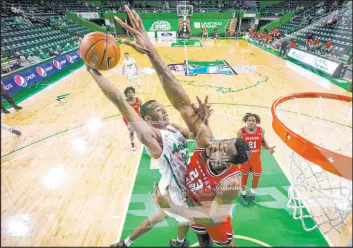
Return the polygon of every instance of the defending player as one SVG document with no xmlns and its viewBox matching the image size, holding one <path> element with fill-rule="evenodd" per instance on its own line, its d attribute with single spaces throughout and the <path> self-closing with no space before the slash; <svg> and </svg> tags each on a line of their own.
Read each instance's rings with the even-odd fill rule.
<svg viewBox="0 0 353 248">
<path fill-rule="evenodd" d="M 252 188 L 250 188 L 250 192 L 249 197 L 252 202 L 256 204 L 256 189 L 258 186 L 260 178 L 262 172 L 261 153 L 261 148 L 262 146 L 269 151 L 270 155 L 274 153 L 274 146 L 272 147 L 270 146 L 265 138 L 265 131 L 262 127 L 258 126 L 261 122 L 260 117 L 256 114 L 248 113 L 244 116 L 243 120 L 246 125 L 238 131 L 237 136 L 239 138 L 241 138 L 246 141 L 249 145 L 251 149 L 251 156 L 247 163 L 241 164 L 242 178 L 242 185 L 241 200 L 243 205 L 247 206 L 248 204 L 246 191 L 246 187 L 249 173 L 251 172 L 253 176 L 252 181 Z"/>
<path fill-rule="evenodd" d="M 199 243 L 203 246 L 210 246 L 210 236 L 217 244 L 234 246 L 232 227 L 229 216 L 229 212 L 233 206 L 233 202 L 238 196 L 240 192 L 240 176 L 238 170 L 234 164 L 247 162 L 250 151 L 249 147 L 245 142 L 240 139 L 223 140 L 218 142 L 214 142 L 213 135 L 211 131 L 205 123 L 201 120 L 193 108 L 190 99 L 181 85 L 175 76 L 161 58 L 151 42 L 143 26 L 142 21 L 136 11 L 131 11 L 125 4 L 125 9 L 131 22 L 131 27 L 115 16 L 115 19 L 121 26 L 127 30 L 134 36 L 136 43 L 124 40 L 123 43 L 132 47 L 140 53 L 147 54 L 155 70 L 159 77 L 166 95 L 174 108 L 178 110 L 189 129 L 196 136 L 197 146 L 197 150 L 193 155 L 189 168 L 194 168 L 197 166 L 200 168 L 209 168 L 211 173 L 219 179 L 226 174 L 223 172 L 231 171 L 228 177 L 224 177 L 215 184 L 210 186 L 206 184 L 206 173 L 188 172 L 189 181 L 188 186 L 193 185 L 195 190 L 202 191 L 209 190 L 209 186 L 211 190 L 217 189 L 211 192 L 207 202 L 202 198 L 194 199 L 189 201 L 196 204 L 192 207 L 178 206 L 171 202 L 171 198 L 167 198 L 169 206 L 168 211 L 186 217 L 194 222 L 197 227 L 202 228 L 202 233 L 198 233 Z M 156 192 L 161 196 L 164 192 L 159 192 L 155 184 Z M 168 195 L 169 190 L 159 187 L 160 190 L 165 190 Z M 233 165 L 232 169 L 226 169 L 231 167 L 230 164 Z M 193 196 L 190 192 L 189 197 Z M 205 234 L 206 229 L 209 233 Z"/>
<path fill-rule="evenodd" d="M 232 139 L 228 140 L 216 141 L 205 148 L 197 148 L 194 153 L 189 165 L 186 182 L 187 182 L 187 197 L 189 208 L 176 206 L 169 195 L 169 190 L 166 190 L 166 194 L 162 195 L 158 186 L 155 185 L 156 197 L 160 206 L 189 219 L 191 228 L 196 232 L 201 247 L 213 247 L 212 240 L 219 246 L 236 246 L 233 237 L 233 230 L 231 221 L 230 212 L 233 206 L 233 202 L 239 194 L 240 188 L 240 171 L 236 163 L 247 160 L 250 153 L 250 149 L 244 141 L 240 139 Z M 229 151 L 228 157 L 226 154 L 220 155 L 221 151 Z M 230 149 L 233 148 L 233 155 Z"/>
<path fill-rule="evenodd" d="M 130 105 L 136 112 L 140 117 L 140 108 L 142 104 L 142 100 L 137 97 L 135 97 L 135 89 L 132 87 L 128 87 L 124 90 L 124 94 L 125 96 L 127 101 Z M 134 151 L 136 150 L 134 142 L 134 130 L 125 118 L 123 115 L 124 124 L 125 123 L 129 131 L 129 136 L 131 143 L 131 150 Z"/>
<path fill-rule="evenodd" d="M 133 80 L 135 80 L 140 90 L 140 94 L 142 94 L 142 89 L 139 77 L 138 76 L 138 70 L 137 65 L 134 59 L 126 52 L 127 53 L 124 53 L 125 58 L 123 61 L 123 75 L 126 75 L 128 80 L 129 80 L 130 86 L 130 87 L 134 86 L 132 84 Z"/>
</svg>

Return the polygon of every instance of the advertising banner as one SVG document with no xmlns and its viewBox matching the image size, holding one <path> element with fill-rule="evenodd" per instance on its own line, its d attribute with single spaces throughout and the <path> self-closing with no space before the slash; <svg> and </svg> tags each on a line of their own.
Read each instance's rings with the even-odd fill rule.
<svg viewBox="0 0 353 248">
<path fill-rule="evenodd" d="M 168 32 L 164 31 L 166 32 L 157 32 L 157 38 L 162 39 L 174 39 L 178 36 L 176 36 L 176 32 L 174 31 L 166 31 Z"/>
<path fill-rule="evenodd" d="M 168 19 L 164 20 L 154 19 L 144 19 L 146 20 L 142 20 L 144 27 L 147 32 L 149 31 L 153 32 L 154 31 L 163 31 L 161 32 L 170 31 L 178 31 L 178 19 Z"/>
<path fill-rule="evenodd" d="M 11 75 L 2 77 L 2 80 L 5 87 L 9 92 L 12 95 L 20 91 L 34 87 L 38 87 L 39 84 L 45 83 L 47 77 L 51 76 L 58 72 L 63 70 L 67 67 L 72 64 L 77 63 L 82 60 L 79 54 L 79 50 L 75 50 L 53 58 L 45 61 L 41 63 L 19 71 L 15 72 Z"/>
<path fill-rule="evenodd" d="M 199 19 L 197 20 L 191 20 L 191 23 L 192 35 L 201 35 L 202 33 L 202 27 L 205 27 L 209 35 L 209 36 L 213 34 L 215 28 L 218 28 L 218 31 L 220 35 L 223 35 L 227 26 L 228 22 L 228 19 Z"/>
<path fill-rule="evenodd" d="M 90 19 L 99 18 L 98 12 L 78 12 L 76 13 L 78 17 L 85 19 Z"/>
<path fill-rule="evenodd" d="M 338 74 L 342 69 L 342 63 L 326 59 L 326 58 L 304 51 L 295 48 L 291 48 L 287 56 L 314 68 L 331 76 L 332 77 Z"/>
</svg>

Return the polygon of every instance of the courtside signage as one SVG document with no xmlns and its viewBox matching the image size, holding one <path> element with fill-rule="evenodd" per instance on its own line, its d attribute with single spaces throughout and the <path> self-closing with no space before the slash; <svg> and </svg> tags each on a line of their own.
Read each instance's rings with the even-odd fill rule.
<svg viewBox="0 0 353 248">
<path fill-rule="evenodd" d="M 333 61 L 316 55 L 311 53 L 294 48 L 291 48 L 287 56 L 298 61 L 310 66 L 314 68 L 331 76 L 333 76 L 337 74 L 342 68 L 342 63 Z"/>
<path fill-rule="evenodd" d="M 51 83 L 45 80 L 50 76 L 54 75 L 58 72 L 63 70 L 69 65 L 77 63 L 83 59 L 77 54 L 77 49 L 51 59 L 46 60 L 36 65 L 18 71 L 6 76 L 2 77 L 3 84 L 7 86 L 9 94 L 13 94 L 26 89 L 38 87 L 40 84 Z"/>
<path fill-rule="evenodd" d="M 92 19 L 97 18 L 99 17 L 98 12 L 80 12 L 76 13 L 78 17 L 85 19 Z"/>
<path fill-rule="evenodd" d="M 162 38 L 166 39 L 171 38 L 176 38 L 176 32 L 174 31 L 170 31 L 168 32 L 157 32 L 157 38 Z"/>
</svg>

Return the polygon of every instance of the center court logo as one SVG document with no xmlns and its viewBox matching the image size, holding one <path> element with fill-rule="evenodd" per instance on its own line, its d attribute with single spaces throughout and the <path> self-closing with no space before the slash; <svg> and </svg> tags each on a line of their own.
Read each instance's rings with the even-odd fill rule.
<svg viewBox="0 0 353 248">
<path fill-rule="evenodd" d="M 41 67 L 37 67 L 36 70 L 39 75 L 39 76 L 44 77 L 48 76 L 47 75 L 46 71 Z"/>
<path fill-rule="evenodd" d="M 53 64 L 56 68 L 60 70 L 61 69 L 61 65 L 59 61 L 55 60 L 54 59 Z"/>
<path fill-rule="evenodd" d="M 168 31 L 172 29 L 171 24 L 169 22 L 165 21 L 157 21 L 153 23 L 150 29 L 150 31 Z"/>
<path fill-rule="evenodd" d="M 26 87 L 27 85 L 27 80 L 21 76 L 17 75 L 14 77 L 14 79 L 15 83 L 20 86 L 22 87 Z"/>
</svg>

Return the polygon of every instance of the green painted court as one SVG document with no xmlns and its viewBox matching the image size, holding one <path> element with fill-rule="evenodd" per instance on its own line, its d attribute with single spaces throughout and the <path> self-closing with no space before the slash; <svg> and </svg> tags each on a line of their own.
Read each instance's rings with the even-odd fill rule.
<svg viewBox="0 0 353 248">
<path fill-rule="evenodd" d="M 328 243 L 318 229 L 311 232 L 304 231 L 301 222 L 293 220 L 292 215 L 292 210 L 287 208 L 287 190 L 289 186 L 289 182 L 274 158 L 265 151 L 262 152 L 263 172 L 257 194 L 258 205 L 250 204 L 246 207 L 240 204 L 240 200 L 236 199 L 236 209 L 233 209 L 233 225 L 236 244 L 239 246 L 328 246 Z M 157 207 L 155 206 L 149 193 L 153 191 L 152 185 L 155 181 L 158 182 L 160 177 L 159 173 L 157 169 L 151 169 L 151 158 L 147 155 L 145 150 L 143 150 L 125 222 L 121 238 L 126 238 L 144 219 L 157 211 Z M 169 246 L 169 240 L 176 237 L 177 223 L 174 219 L 168 218 L 167 220 L 157 225 L 149 232 L 135 241 L 132 245 L 133 247 L 150 245 L 157 246 Z M 189 230 L 187 237 L 190 241 L 190 245 L 197 244 L 197 237 L 193 231 Z M 193 142 L 188 142 L 190 155 L 194 150 L 196 144 Z M 251 184 L 251 177 L 248 183 Z"/>
</svg>

